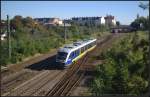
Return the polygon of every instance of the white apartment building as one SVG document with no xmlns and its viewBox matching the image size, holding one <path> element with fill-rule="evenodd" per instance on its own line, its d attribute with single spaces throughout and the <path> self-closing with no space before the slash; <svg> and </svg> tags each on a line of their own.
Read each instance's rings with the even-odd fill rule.
<svg viewBox="0 0 150 97">
<path fill-rule="evenodd" d="M 105 17 L 105 24 L 111 26 L 116 26 L 116 21 L 114 16 L 108 15 Z"/>
<path fill-rule="evenodd" d="M 83 24 L 83 25 L 87 23 L 95 24 L 96 25 L 105 24 L 105 20 L 104 17 L 75 17 L 71 19 L 73 20 L 71 21 L 73 21 L 79 24 Z"/>
<path fill-rule="evenodd" d="M 101 24 L 105 24 L 105 18 L 103 17 L 101 17 Z"/>
<path fill-rule="evenodd" d="M 116 25 L 116 21 L 114 16 L 108 15 L 105 17 L 76 17 L 72 18 L 72 22 L 73 21 L 79 24 L 83 24 L 83 25 L 87 23 L 91 23 L 97 25 L 101 25 L 101 24 L 115 26 Z"/>
</svg>

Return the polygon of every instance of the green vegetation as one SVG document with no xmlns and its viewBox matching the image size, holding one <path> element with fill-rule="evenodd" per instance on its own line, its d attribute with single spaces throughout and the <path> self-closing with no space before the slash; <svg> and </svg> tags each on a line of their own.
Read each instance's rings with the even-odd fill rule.
<svg viewBox="0 0 150 97">
<path fill-rule="evenodd" d="M 130 34 L 114 44 L 113 44 L 112 48 L 109 49 L 101 55 L 99 55 L 105 59 L 103 60 L 105 60 L 103 64 L 97 65 L 94 78 L 90 86 L 91 92 L 95 95 L 114 94 L 136 95 L 140 95 L 145 93 L 148 92 L 148 66 L 149 62 L 148 58 L 149 50 L 148 33 L 144 32 L 138 32 L 136 33 L 130 33 Z"/>
<path fill-rule="evenodd" d="M 140 18 L 138 13 L 137 17 L 138 18 L 134 20 L 131 24 L 131 26 L 137 29 L 138 30 L 149 30 L 149 16 L 145 17 L 141 16 Z M 143 9 L 144 10 L 149 10 L 149 3 L 146 3 L 140 2 L 139 7 Z"/>
<path fill-rule="evenodd" d="M 148 30 L 149 28 L 149 16 L 147 17 L 140 17 L 134 20 L 131 24 L 131 26 L 137 29 L 138 30 Z"/>
<path fill-rule="evenodd" d="M 22 16 L 15 16 L 14 18 L 10 20 L 11 34 L 11 49 L 12 51 L 11 56 L 12 56 L 9 60 L 8 53 L 8 41 L 6 40 L 2 41 L 1 52 L 2 56 L 0 60 L 0 62 L 2 65 L 13 64 L 21 61 L 25 58 L 31 56 L 32 56 L 38 53 L 45 53 L 51 50 L 59 47 L 63 45 L 64 43 L 64 27 L 58 26 L 44 26 L 38 23 L 37 23 L 30 17 L 23 18 Z M 79 25 L 72 22 L 71 25 L 73 26 L 69 27 L 66 27 L 67 39 L 66 43 L 69 43 L 73 41 L 78 41 L 76 40 L 92 37 L 90 36 L 97 37 L 97 36 L 99 37 L 105 34 L 106 30 L 107 30 L 105 26 L 104 25 L 98 26 L 92 25 L 86 24 L 88 25 Z M 2 27 L 1 31 L 4 32 L 6 31 L 6 26 Z"/>
</svg>

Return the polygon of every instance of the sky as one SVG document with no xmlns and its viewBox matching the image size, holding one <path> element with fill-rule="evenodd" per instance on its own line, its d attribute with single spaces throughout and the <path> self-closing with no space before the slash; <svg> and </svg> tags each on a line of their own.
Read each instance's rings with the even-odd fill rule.
<svg viewBox="0 0 150 97">
<path fill-rule="evenodd" d="M 68 19 L 73 17 L 88 16 L 105 16 L 108 14 L 114 15 L 117 21 L 120 21 L 121 24 L 130 24 L 136 17 L 138 13 L 141 16 L 148 16 L 149 14 L 149 10 L 144 10 L 137 6 L 140 4 L 140 1 L 1 1 L 1 19 L 6 19 L 6 15 L 8 14 L 12 19 L 15 15 L 20 15 L 24 17 L 25 17 L 29 16 L 33 18 L 52 17 L 57 17 L 61 19 Z M 143 1 L 141 2 L 148 3 L 148 1 L 147 1 Z"/>
</svg>

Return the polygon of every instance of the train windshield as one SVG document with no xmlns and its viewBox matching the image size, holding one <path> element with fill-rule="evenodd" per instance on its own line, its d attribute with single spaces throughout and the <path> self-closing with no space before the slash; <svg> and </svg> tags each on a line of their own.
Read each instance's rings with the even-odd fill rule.
<svg viewBox="0 0 150 97">
<path fill-rule="evenodd" d="M 67 56 L 67 53 L 65 52 L 58 52 L 57 59 L 61 60 L 65 60 Z"/>
</svg>

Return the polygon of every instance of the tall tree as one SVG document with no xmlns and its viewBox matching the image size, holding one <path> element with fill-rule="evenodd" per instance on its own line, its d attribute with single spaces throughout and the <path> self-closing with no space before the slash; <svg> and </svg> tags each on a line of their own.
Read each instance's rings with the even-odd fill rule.
<svg viewBox="0 0 150 97">
<path fill-rule="evenodd" d="M 22 18 L 23 20 L 22 16 L 17 15 L 17 16 L 14 17 L 11 21 L 12 22 L 10 22 L 12 27 L 16 29 L 18 29 L 22 28 L 23 24 L 22 23 Z"/>
</svg>

